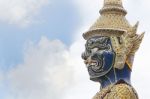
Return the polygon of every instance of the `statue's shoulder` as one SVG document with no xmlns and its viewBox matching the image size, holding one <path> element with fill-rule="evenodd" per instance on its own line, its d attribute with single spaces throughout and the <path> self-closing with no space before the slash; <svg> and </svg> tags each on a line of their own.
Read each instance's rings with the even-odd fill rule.
<svg viewBox="0 0 150 99">
<path fill-rule="evenodd" d="M 94 96 L 93 99 L 138 99 L 138 98 L 137 94 L 132 86 L 125 84 L 118 84 L 114 85 L 111 85 L 103 89 Z"/>
</svg>

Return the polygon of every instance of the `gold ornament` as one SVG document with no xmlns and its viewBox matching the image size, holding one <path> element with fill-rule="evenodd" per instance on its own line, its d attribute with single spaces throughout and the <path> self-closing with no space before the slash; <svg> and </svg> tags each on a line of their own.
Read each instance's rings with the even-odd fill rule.
<svg viewBox="0 0 150 99">
<path fill-rule="evenodd" d="M 116 85 L 111 85 L 101 90 L 101 92 L 99 92 L 91 99 L 138 99 L 138 97 L 135 90 L 130 86 L 126 84 L 118 84 Z"/>
</svg>

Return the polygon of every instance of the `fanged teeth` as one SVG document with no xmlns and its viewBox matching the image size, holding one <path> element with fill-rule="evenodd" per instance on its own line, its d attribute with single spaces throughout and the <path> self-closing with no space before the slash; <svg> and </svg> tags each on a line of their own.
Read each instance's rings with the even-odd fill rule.
<svg viewBox="0 0 150 99">
<path fill-rule="evenodd" d="M 98 63 L 97 62 L 93 62 L 91 63 L 86 65 L 87 68 L 91 66 L 93 66 L 97 67 L 98 65 Z"/>
<path fill-rule="evenodd" d="M 97 62 L 93 62 L 89 65 L 96 66 L 97 66 Z"/>
<path fill-rule="evenodd" d="M 91 49 L 92 53 L 94 53 L 98 51 L 98 48 L 95 48 Z"/>
</svg>

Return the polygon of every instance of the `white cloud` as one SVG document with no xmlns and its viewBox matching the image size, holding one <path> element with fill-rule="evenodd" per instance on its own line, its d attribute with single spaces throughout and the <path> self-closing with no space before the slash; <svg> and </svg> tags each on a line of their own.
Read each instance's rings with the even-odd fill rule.
<svg viewBox="0 0 150 99">
<path fill-rule="evenodd" d="M 25 51 L 24 63 L 20 64 L 14 69 L 10 72 L 9 76 L 12 86 L 12 95 L 10 99 L 90 99 L 99 89 L 99 84 L 90 81 L 88 76 L 87 71 L 80 56 L 82 51 L 84 50 L 84 42 L 82 38 L 79 38 L 84 31 L 95 21 L 98 14 L 100 4 L 97 3 L 97 1 L 89 0 L 77 0 L 76 3 L 78 8 L 81 12 L 82 18 L 85 18 L 83 22 L 83 27 L 77 32 L 79 33 L 74 42 L 70 47 L 66 48 L 64 44 L 57 40 L 55 41 L 50 41 L 46 38 L 42 38 L 38 45 L 34 44 L 28 45 Z M 132 75 L 132 79 L 133 85 L 138 92 L 140 99 L 149 99 L 150 95 L 149 94 L 150 87 L 149 85 L 150 81 L 148 77 L 150 76 L 149 58 L 150 54 L 149 51 L 150 49 L 149 44 L 149 40 L 150 36 L 147 27 L 149 26 L 147 18 L 142 18 L 144 17 L 140 13 L 146 14 L 143 10 L 139 11 L 131 10 L 130 9 L 138 8 L 140 3 L 135 1 L 138 5 L 133 5 L 133 1 L 129 1 L 125 0 L 125 8 L 129 8 L 128 11 L 130 16 L 128 16 L 129 20 L 133 23 L 139 18 L 142 23 L 140 26 L 140 31 L 147 29 L 147 33 L 142 44 L 142 45 L 135 58 L 134 66 Z M 141 9 L 145 9 L 143 6 Z M 147 0 L 142 0 L 143 2 Z M 147 14 L 147 17 L 150 16 Z M 149 8 L 147 4 L 147 8 Z"/>
<path fill-rule="evenodd" d="M 102 0 L 73 0 L 74 4 L 76 5 L 76 9 L 78 10 L 81 17 L 81 21 L 82 19 L 81 23 L 83 27 L 87 27 L 88 26 L 89 27 L 93 22 L 94 24 L 95 19 L 98 18 L 99 14 L 98 12 L 102 6 L 103 2 L 100 1 Z"/>
<path fill-rule="evenodd" d="M 2 22 L 6 22 L 10 24 L 16 24 L 22 26 L 24 26 L 28 25 L 33 22 L 34 17 L 42 8 L 44 6 L 48 4 L 48 0 L 0 0 L 0 21 Z"/>
<path fill-rule="evenodd" d="M 4 78 L 3 72 L 0 70 L 0 87 L 1 89 Z"/>
<path fill-rule="evenodd" d="M 10 72 L 8 75 L 8 79 L 9 79 L 11 86 L 11 90 L 9 91 L 13 94 L 10 96 L 12 99 L 60 99 L 61 97 L 65 92 L 66 88 L 72 84 L 73 70 L 70 64 L 69 65 L 70 59 L 69 52 L 64 44 L 58 40 L 50 41 L 47 38 L 43 37 L 37 45 L 32 43 L 27 47 L 25 51 L 24 62 L 12 70 Z"/>
<path fill-rule="evenodd" d="M 24 54 L 24 62 L 18 65 L 8 73 L 8 78 L 10 85 L 10 92 L 5 99 L 84 99 L 82 98 L 90 99 L 99 89 L 99 84 L 96 84 L 90 81 L 89 78 L 86 68 L 81 58 L 81 54 L 84 49 L 84 41 L 80 39 L 72 44 L 68 49 L 61 41 L 57 40 L 51 41 L 46 38 L 47 37 L 42 37 L 38 44 L 34 44 L 31 42 L 26 46 Z"/>
</svg>

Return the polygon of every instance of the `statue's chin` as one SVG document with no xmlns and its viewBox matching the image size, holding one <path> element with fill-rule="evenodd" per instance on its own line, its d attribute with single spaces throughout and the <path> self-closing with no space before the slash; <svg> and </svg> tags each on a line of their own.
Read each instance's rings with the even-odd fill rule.
<svg viewBox="0 0 150 99">
<path fill-rule="evenodd" d="M 103 74 L 103 69 L 99 68 L 103 66 L 96 67 L 98 66 L 92 66 L 94 65 L 88 67 L 88 71 L 90 78 L 90 79 L 96 81 L 93 79 L 97 79 L 102 76 L 100 75 Z M 97 68 L 97 69 L 96 70 L 96 68 Z"/>
<path fill-rule="evenodd" d="M 100 79 L 99 78 L 107 74 L 108 72 L 109 74 L 109 72 L 112 68 L 112 66 L 109 67 L 111 68 L 106 69 L 102 67 L 104 66 L 99 66 L 99 68 L 97 67 L 96 66 L 97 70 L 92 66 L 90 66 L 88 67 L 88 71 L 90 78 L 90 80 L 97 82 L 99 82 Z M 93 70 L 93 68 L 94 68 L 94 69 Z"/>
<path fill-rule="evenodd" d="M 93 72 L 93 70 L 89 69 L 88 70 L 90 78 L 90 80 L 94 81 L 95 82 L 100 82 L 99 79 L 100 81 L 100 76 L 101 78 L 104 74 L 105 75 L 103 71 L 98 73 Z"/>
<path fill-rule="evenodd" d="M 91 78 L 89 79 L 95 82 L 101 82 L 99 81 L 100 79 L 98 77 L 94 78 L 89 77 Z"/>
</svg>

